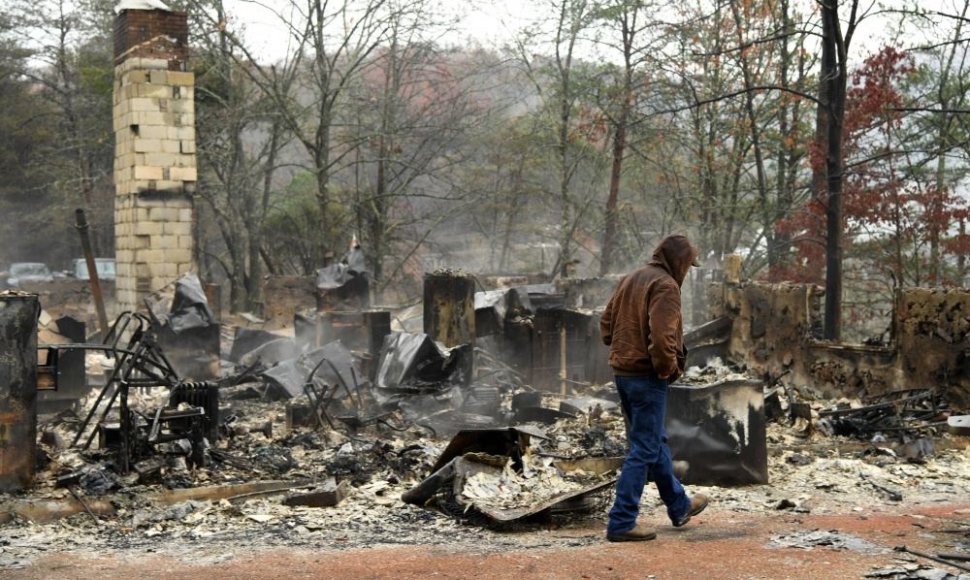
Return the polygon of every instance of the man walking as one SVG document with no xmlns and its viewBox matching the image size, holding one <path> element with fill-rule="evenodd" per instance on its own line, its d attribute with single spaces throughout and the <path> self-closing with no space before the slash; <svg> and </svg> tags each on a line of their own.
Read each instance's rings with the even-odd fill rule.
<svg viewBox="0 0 970 580">
<path fill-rule="evenodd" d="M 699 493 L 689 498 L 674 473 L 664 425 L 668 384 L 676 379 L 685 368 L 686 357 L 683 341 L 680 289 L 690 267 L 697 264 L 698 251 L 684 235 L 671 235 L 661 241 L 648 264 L 624 277 L 615 290 L 600 320 L 601 338 L 610 348 L 609 360 L 627 424 L 629 447 L 617 485 L 615 502 L 609 514 L 607 537 L 608 541 L 641 541 L 655 539 L 656 531 L 637 523 L 641 496 L 647 479 L 654 481 L 672 524 L 679 528 L 707 507 L 708 498 Z"/>
</svg>

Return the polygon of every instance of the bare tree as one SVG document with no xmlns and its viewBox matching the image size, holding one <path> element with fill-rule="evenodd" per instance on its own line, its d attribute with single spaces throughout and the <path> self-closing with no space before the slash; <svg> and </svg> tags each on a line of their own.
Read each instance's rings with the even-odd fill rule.
<svg viewBox="0 0 970 580">
<path fill-rule="evenodd" d="M 199 160 L 202 171 L 198 196 L 206 202 L 222 241 L 223 252 L 209 253 L 225 270 L 229 282 L 232 311 L 252 311 L 261 301 L 265 225 L 275 184 L 274 179 L 282 147 L 287 143 L 283 120 L 266 97 L 242 70 L 229 31 L 223 0 L 212 0 L 204 5 L 222 25 L 217 27 L 200 27 L 195 33 L 197 49 L 194 61 L 197 74 L 196 95 L 199 111 L 197 119 Z M 292 75 L 278 80 L 284 90 L 295 81 Z"/>
<path fill-rule="evenodd" d="M 350 215 L 340 209 L 342 200 L 335 195 L 333 177 L 347 163 L 355 147 L 337 142 L 336 135 L 339 113 L 350 87 L 357 79 L 375 51 L 387 37 L 391 6 L 387 0 L 369 0 L 362 2 L 351 0 L 293 0 L 286 9 L 272 14 L 289 32 L 289 49 L 282 61 L 273 66 L 264 66 L 236 34 L 226 34 L 235 49 L 234 58 L 253 83 L 271 100 L 282 125 L 302 147 L 306 157 L 306 169 L 312 174 L 315 187 L 318 227 L 309 232 L 316 236 L 316 251 L 311 261 L 319 265 L 336 249 L 339 240 L 349 238 L 343 231 Z M 220 26 L 216 15 L 203 11 L 213 26 Z"/>
</svg>

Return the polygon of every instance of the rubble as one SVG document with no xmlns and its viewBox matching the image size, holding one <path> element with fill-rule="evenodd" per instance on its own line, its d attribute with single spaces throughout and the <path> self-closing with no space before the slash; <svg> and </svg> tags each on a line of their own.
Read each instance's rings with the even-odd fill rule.
<svg viewBox="0 0 970 580">
<path fill-rule="evenodd" d="M 625 425 L 612 384 L 558 379 L 538 391 L 523 371 L 485 341 L 446 348 L 422 333 L 389 333 L 374 357 L 373 333 L 364 333 L 350 347 L 341 340 L 321 341 L 352 316 L 332 313 L 316 318 L 311 340 L 293 340 L 288 333 L 221 328 L 222 352 L 231 352 L 218 381 L 191 381 L 167 370 L 148 342 L 138 339 L 114 350 L 142 353 L 129 379 L 156 381 L 128 391 L 127 404 L 142 435 L 128 437 L 130 463 L 126 468 L 117 442 L 124 439 L 117 408 L 85 418 L 86 412 L 101 411 L 125 371 L 105 349 L 87 351 L 88 375 L 108 377 L 78 408 L 41 419 L 41 448 L 51 461 L 39 469 L 29 498 L 2 497 L 0 513 L 6 545 L 0 545 L 0 566 L 22 566 L 43 544 L 64 551 L 127 549 L 181 550 L 185 540 L 204 540 L 211 553 L 260 546 L 359 545 L 448 542 L 470 546 L 520 546 L 523 540 L 486 531 L 589 524 L 603 519 L 626 445 Z M 713 356 L 718 342 L 709 336 L 707 363 L 691 367 L 671 390 L 669 434 L 677 471 L 694 491 L 706 493 L 723 511 L 817 515 L 903 509 L 911 502 L 958 502 L 970 496 L 970 456 L 958 434 L 961 422 L 933 389 L 833 400 L 805 385 L 752 374 Z M 566 318 L 536 312 L 556 299 L 524 290 L 484 304 L 507 330 L 542 319 L 553 328 Z M 850 534 L 808 531 L 774 539 L 778 545 L 862 550 Z M 172 436 L 143 447 L 159 409 L 179 415 L 183 427 L 158 431 Z M 539 341 L 560 353 L 561 340 L 562 332 Z M 644 513 L 661 508 L 654 493 L 644 498 Z M 64 448 L 78 433 L 91 444 Z M 134 317 L 128 322 L 149 328 L 151 323 Z M 577 333 L 591 317 L 575 319 Z M 568 540 L 592 544 L 599 537 Z M 558 361 L 547 360 L 538 366 L 558 367 Z"/>
</svg>

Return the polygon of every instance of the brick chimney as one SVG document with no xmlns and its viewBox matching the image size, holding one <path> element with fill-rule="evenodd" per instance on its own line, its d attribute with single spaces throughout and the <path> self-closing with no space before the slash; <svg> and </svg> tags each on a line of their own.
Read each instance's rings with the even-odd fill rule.
<svg viewBox="0 0 970 580">
<path fill-rule="evenodd" d="M 186 70 L 188 54 L 188 29 L 186 13 L 163 10 L 126 9 L 116 17 L 114 40 L 115 71 L 113 121 L 116 141 L 114 171 L 115 176 L 116 295 L 119 310 L 137 310 L 146 295 L 171 283 L 179 276 L 193 269 L 193 198 L 197 177 L 195 148 L 194 75 Z"/>
</svg>

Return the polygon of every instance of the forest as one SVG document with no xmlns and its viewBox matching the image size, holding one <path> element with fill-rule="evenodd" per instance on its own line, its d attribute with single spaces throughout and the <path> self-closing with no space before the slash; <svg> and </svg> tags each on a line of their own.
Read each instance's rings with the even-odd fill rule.
<svg viewBox="0 0 970 580">
<path fill-rule="evenodd" d="M 529 18 L 498 44 L 455 40 L 462 5 L 431 0 L 170 0 L 169 7 L 189 13 L 199 178 L 195 201 L 195 254 L 201 277 L 225 284 L 234 312 L 258 309 L 265 275 L 310 275 L 358 242 L 366 255 L 376 302 L 404 304 L 421 296 L 421 273 L 444 267 L 479 273 L 585 277 L 622 273 L 647 259 L 656 242 L 669 233 L 685 232 L 697 243 L 712 273 L 725 254 L 740 253 L 746 278 L 824 284 L 826 338 L 841 338 L 842 327 L 886 310 L 901 287 L 968 286 L 970 111 L 967 101 L 970 0 L 862 2 L 858 0 L 687 0 L 674 4 L 644 0 L 535 0 Z M 0 7 L 0 248 L 0 269 L 16 261 L 43 261 L 60 270 L 80 254 L 73 210 L 86 209 L 97 255 L 113 256 L 113 2 L 106 0 L 6 0 Z M 269 60 L 254 45 L 241 9 L 273 24 L 275 55 Z"/>
</svg>

